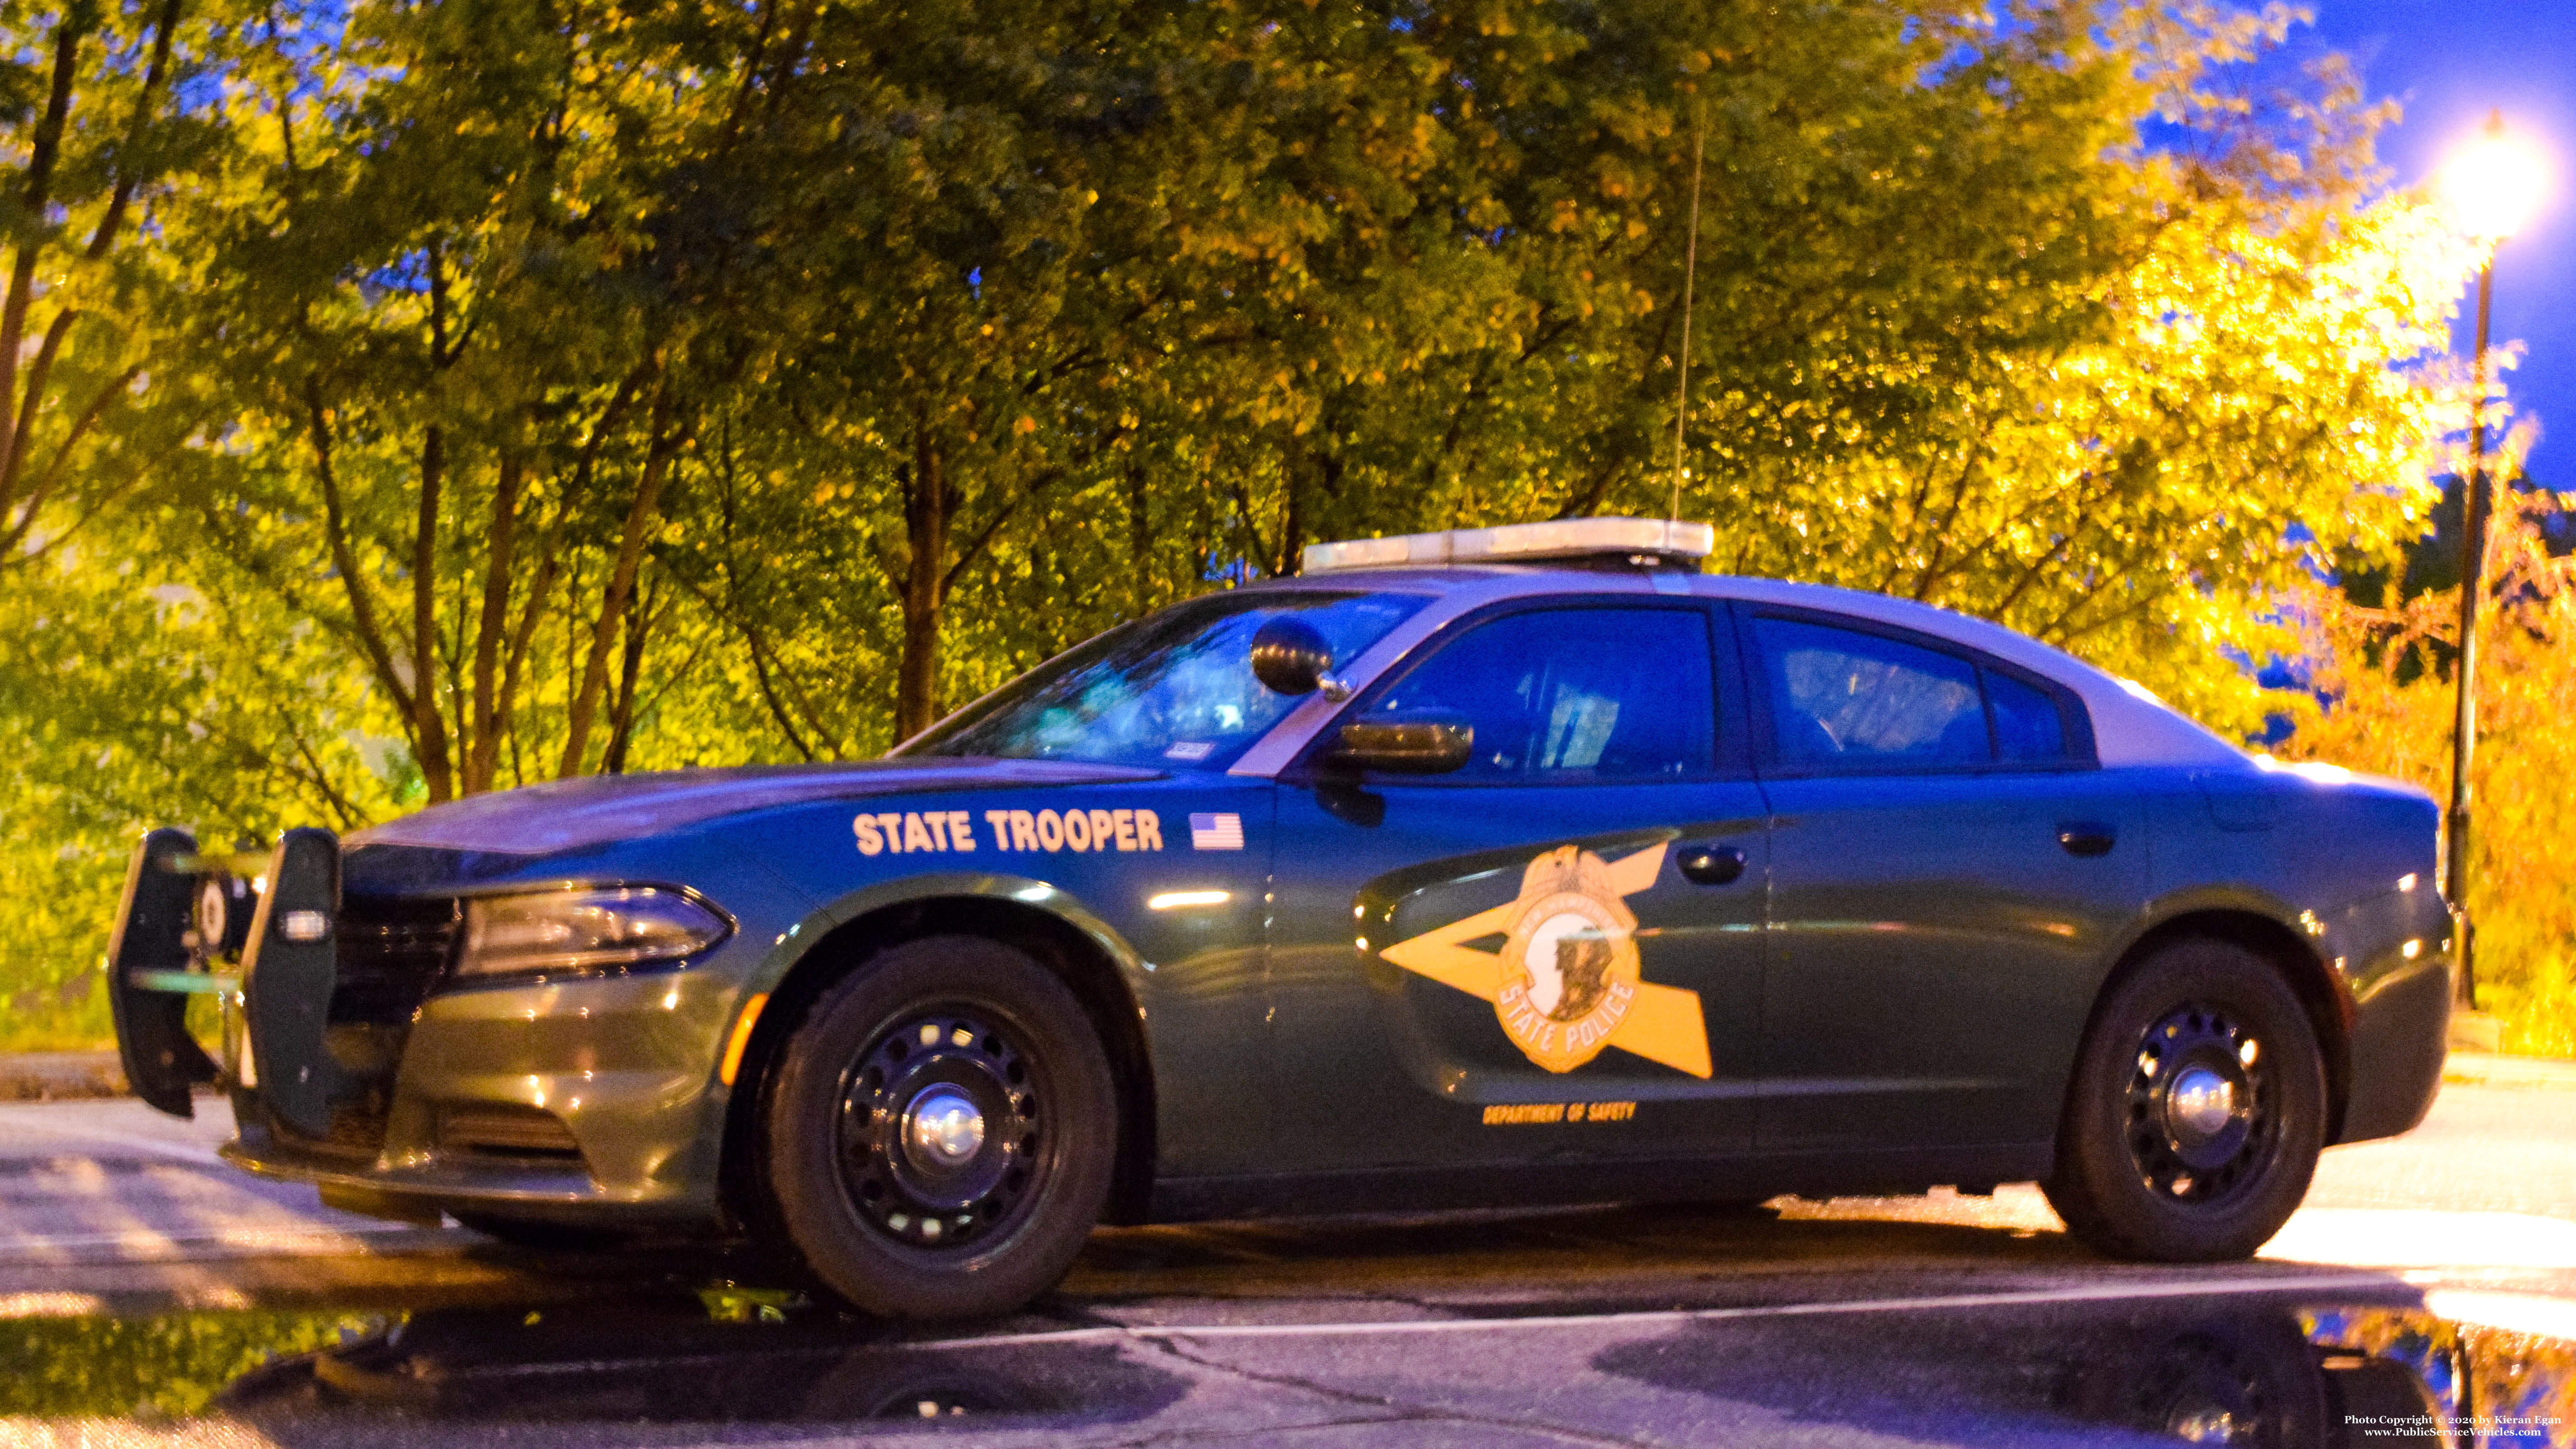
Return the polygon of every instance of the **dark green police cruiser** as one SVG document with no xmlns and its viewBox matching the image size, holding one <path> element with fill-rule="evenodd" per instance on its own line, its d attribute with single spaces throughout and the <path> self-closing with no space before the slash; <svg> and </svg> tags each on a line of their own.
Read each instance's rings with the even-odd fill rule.
<svg viewBox="0 0 2576 1449">
<path fill-rule="evenodd" d="M 441 1211 L 507 1239 L 649 1224 L 782 1240 L 836 1293 L 892 1316 L 969 1316 L 1009 1309 L 1057 1280 L 1095 1223 L 1618 1200 L 1737 1200 L 2037 1181 L 2080 1238 L 2123 1258 L 2202 1261 L 2250 1255 L 2300 1201 L 2322 1146 L 2404 1132 L 2427 1110 L 2443 1061 L 2455 921 L 2434 885 L 2437 808 L 2411 787 L 2252 758 L 2126 683 L 1996 625 L 1880 596 L 1699 573 L 1707 526 L 1602 518 L 1315 546 L 1301 576 L 1179 603 L 1067 652 L 871 763 L 580 779 L 468 799 L 349 836 L 289 830 L 257 879 L 228 873 L 180 830 L 153 831 L 135 854 L 113 944 L 114 1001 L 129 1079 L 154 1106 L 186 1115 L 193 1083 L 220 1082 L 240 1123 L 232 1161 L 389 1216 Z M 200 991 L 223 1005 L 212 1052 L 186 1034 L 182 1008 Z"/>
</svg>

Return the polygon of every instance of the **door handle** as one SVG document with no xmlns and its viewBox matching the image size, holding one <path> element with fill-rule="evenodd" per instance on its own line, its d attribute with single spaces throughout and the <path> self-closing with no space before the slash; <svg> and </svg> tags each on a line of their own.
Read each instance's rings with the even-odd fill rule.
<svg viewBox="0 0 2576 1449">
<path fill-rule="evenodd" d="M 2116 827 L 2109 823 L 2093 821 L 2062 822 L 2057 829 L 2057 841 L 2069 854 L 2083 858 L 2094 858 L 2108 854 L 2116 844 Z"/>
<path fill-rule="evenodd" d="M 1682 875 L 1693 883 L 1712 886 L 1731 884 L 1743 875 L 1748 859 L 1745 850 L 1731 845 L 1692 845 L 1683 847 L 1677 855 L 1677 865 Z"/>
</svg>

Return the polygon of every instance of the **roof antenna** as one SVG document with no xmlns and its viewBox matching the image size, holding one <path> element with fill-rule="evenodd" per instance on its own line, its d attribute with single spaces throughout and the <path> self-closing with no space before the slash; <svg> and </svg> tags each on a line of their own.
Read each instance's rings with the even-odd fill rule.
<svg viewBox="0 0 2576 1449">
<path fill-rule="evenodd" d="M 1705 124 L 1704 111 L 1694 103 L 1694 168 L 1686 254 L 1684 311 L 1681 334 L 1674 462 L 1669 520 L 1677 522 L 1684 474 L 1684 436 L 1687 422 L 1691 324 L 1695 299 L 1696 241 L 1699 224 L 1701 181 L 1704 164 Z"/>
</svg>

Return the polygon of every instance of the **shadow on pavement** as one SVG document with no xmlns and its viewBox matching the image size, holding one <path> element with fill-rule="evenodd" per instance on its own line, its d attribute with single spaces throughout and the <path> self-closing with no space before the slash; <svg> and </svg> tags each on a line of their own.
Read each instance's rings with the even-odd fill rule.
<svg viewBox="0 0 2576 1449">
<path fill-rule="evenodd" d="M 1217 1224 L 1108 1230 L 1097 1233 L 1060 1290 L 1068 1297 L 1101 1302 L 1172 1296 L 1268 1297 L 1285 1293 L 1394 1294 L 1554 1291 L 1577 1284 L 1589 1294 L 1618 1293 L 1624 1284 L 1667 1296 L 1675 1282 L 1739 1282 L 1742 1275 L 1846 1270 L 1863 1263 L 1880 1273 L 1989 1271 L 1998 1267 L 2060 1268 L 2103 1261 L 2059 1232 L 1955 1223 L 1779 1217 L 1770 1207 L 1633 1206 Z"/>
</svg>

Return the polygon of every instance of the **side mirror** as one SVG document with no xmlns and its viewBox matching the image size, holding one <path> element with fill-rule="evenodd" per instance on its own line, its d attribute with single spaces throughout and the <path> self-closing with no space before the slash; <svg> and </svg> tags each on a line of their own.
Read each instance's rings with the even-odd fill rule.
<svg viewBox="0 0 2576 1449">
<path fill-rule="evenodd" d="M 1474 727 L 1461 715 L 1430 711 L 1355 721 L 1340 727 L 1331 763 L 1393 773 L 1438 774 L 1457 770 L 1469 762 L 1474 750 Z"/>
<path fill-rule="evenodd" d="M 1250 654 L 1251 667 L 1257 679 L 1272 692 L 1294 697 L 1321 690 L 1329 700 L 1339 701 L 1348 697 L 1348 688 L 1329 674 L 1333 661 L 1329 645 L 1312 625 L 1295 615 L 1282 615 L 1265 622 L 1253 637 Z"/>
</svg>

